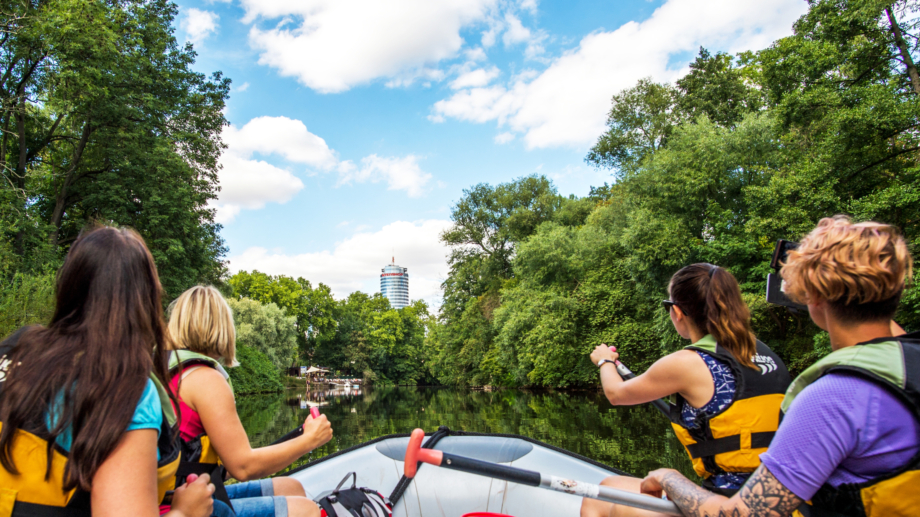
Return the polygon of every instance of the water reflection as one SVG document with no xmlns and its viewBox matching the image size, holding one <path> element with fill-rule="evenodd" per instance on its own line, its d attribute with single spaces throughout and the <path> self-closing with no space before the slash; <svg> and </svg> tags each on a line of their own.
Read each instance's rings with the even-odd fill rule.
<svg viewBox="0 0 920 517">
<path fill-rule="evenodd" d="M 359 385 L 345 387 L 339 386 L 333 388 L 323 389 L 309 389 L 304 392 L 298 393 L 290 391 L 285 394 L 286 398 L 285 403 L 289 406 L 294 406 L 309 411 L 309 407 L 319 407 L 328 405 L 330 400 L 347 396 L 360 396 L 363 392 Z"/>
<path fill-rule="evenodd" d="M 642 474 L 660 467 L 675 468 L 688 475 L 693 475 L 689 459 L 674 436 L 666 419 L 650 407 L 612 408 L 600 392 L 533 392 L 518 390 L 504 390 L 487 392 L 437 388 L 391 387 L 341 388 L 238 397 L 239 415 L 254 447 L 265 446 L 302 423 L 308 415 L 310 406 L 320 406 L 332 423 L 335 435 L 332 441 L 299 461 L 295 466 L 385 434 L 406 433 L 417 427 L 431 431 L 442 425 L 466 431 L 525 435 L 583 455 L 634 474 Z"/>
</svg>

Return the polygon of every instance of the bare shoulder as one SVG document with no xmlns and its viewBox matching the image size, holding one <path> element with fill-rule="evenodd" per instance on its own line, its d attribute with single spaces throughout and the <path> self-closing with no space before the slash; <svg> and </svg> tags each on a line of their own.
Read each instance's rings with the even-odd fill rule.
<svg viewBox="0 0 920 517">
<path fill-rule="evenodd" d="M 215 397 L 219 399 L 226 398 L 233 399 L 233 395 L 229 385 L 221 373 L 210 367 L 202 366 L 189 373 L 185 378 L 180 380 L 179 387 L 180 396 L 186 403 L 195 409 L 197 400 L 207 400 L 212 403 L 215 401 Z"/>
<path fill-rule="evenodd" d="M 696 351 L 683 349 L 664 356 L 653 364 L 653 368 L 657 368 L 674 374 L 680 374 L 688 372 L 688 369 L 693 369 L 697 367 L 705 368 L 705 363 Z"/>
</svg>

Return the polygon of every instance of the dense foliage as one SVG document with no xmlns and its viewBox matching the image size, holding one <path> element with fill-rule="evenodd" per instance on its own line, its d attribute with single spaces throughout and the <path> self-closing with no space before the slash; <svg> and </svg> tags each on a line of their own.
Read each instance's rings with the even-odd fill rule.
<svg viewBox="0 0 920 517">
<path fill-rule="evenodd" d="M 282 373 L 271 361 L 266 355 L 259 351 L 238 343 L 236 351 L 237 359 L 240 366 L 228 369 L 235 394 L 265 393 L 281 391 L 283 386 L 281 377 Z"/>
<path fill-rule="evenodd" d="M 241 271 L 228 279 L 230 301 L 237 322 L 238 342 L 244 342 L 266 354 L 280 367 L 295 365 L 321 365 L 343 375 L 362 377 L 369 383 L 412 384 L 432 382 L 425 360 L 427 356 L 424 337 L 429 318 L 428 307 L 420 300 L 401 310 L 392 309 L 388 300 L 379 293 L 372 295 L 356 292 L 339 301 L 334 299 L 328 286 L 319 283 L 315 288 L 304 278 L 293 279 L 282 275 L 272 276 L 257 271 L 249 272 Z M 244 314 L 258 314 L 266 322 L 256 329 L 255 319 Z"/>
<path fill-rule="evenodd" d="M 196 54 L 191 45 L 179 46 L 172 32 L 177 6 L 167 0 L 37 0 L 0 2 L 0 218 L 0 324 L 4 333 L 18 323 L 40 321 L 48 316 L 44 297 L 50 290 L 50 277 L 79 231 L 94 222 L 134 227 L 145 239 L 155 259 L 169 300 L 194 283 L 216 283 L 224 270 L 221 258 L 225 251 L 208 202 L 216 196 L 224 105 L 229 91 L 229 81 L 216 72 L 210 79 L 192 70 Z M 30 309 L 11 299 L 33 291 Z"/>
<path fill-rule="evenodd" d="M 294 365 L 295 361 L 296 341 L 296 321 L 294 317 L 285 315 L 285 311 L 273 303 L 264 304 L 248 298 L 230 298 L 228 302 L 233 313 L 236 335 L 236 345 L 245 347 L 259 352 L 267 358 L 276 370 L 280 371 Z"/>
<path fill-rule="evenodd" d="M 612 169 L 615 182 L 595 188 L 585 199 L 562 199 L 545 178 L 530 177 L 499 186 L 479 185 L 467 191 L 451 212 L 454 225 L 442 238 L 453 249 L 439 322 L 429 334 L 430 348 L 437 351 L 431 370 L 445 383 L 520 386 L 569 386 L 597 384 L 596 368 L 588 361 L 588 352 L 601 342 L 617 345 L 626 363 L 639 370 L 681 344 L 660 307 L 670 275 L 682 266 L 704 260 L 727 268 L 738 278 L 753 314 L 755 332 L 781 355 L 793 371 L 800 371 L 828 350 L 826 337 L 807 318 L 767 304 L 763 298 L 770 255 L 777 238 L 797 239 L 824 217 L 840 213 L 897 224 L 912 242 L 920 238 L 920 170 L 917 159 L 920 148 L 920 80 L 913 60 L 917 53 L 917 2 L 813 0 L 808 13 L 796 22 L 793 35 L 760 52 L 731 56 L 700 51 L 688 74 L 672 86 L 645 80 L 613 97 L 608 127 L 586 158 L 589 163 Z M 897 319 L 908 328 L 920 328 L 920 290 L 910 287 Z"/>
</svg>

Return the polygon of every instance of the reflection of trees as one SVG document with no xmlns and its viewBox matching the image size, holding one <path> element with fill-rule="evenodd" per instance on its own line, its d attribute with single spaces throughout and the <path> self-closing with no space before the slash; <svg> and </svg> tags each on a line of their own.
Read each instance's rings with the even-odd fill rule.
<svg viewBox="0 0 920 517">
<path fill-rule="evenodd" d="M 663 466 L 675 468 L 686 474 L 693 474 L 687 455 L 674 437 L 667 420 L 650 407 L 612 408 L 601 393 L 595 392 L 534 392 L 519 390 L 504 390 L 489 392 L 466 391 L 442 388 L 380 387 L 363 389 L 361 394 L 339 390 L 310 391 L 303 395 L 312 400 L 328 403 L 320 409 L 331 420 L 335 433 L 333 440 L 297 463 L 302 463 L 386 434 L 407 433 L 418 426 L 430 432 L 442 424 L 456 430 L 489 433 L 519 434 L 552 444 L 638 475 Z M 302 423 L 310 411 L 283 403 L 290 393 L 239 397 L 238 410 L 254 447 L 264 446 Z"/>
</svg>

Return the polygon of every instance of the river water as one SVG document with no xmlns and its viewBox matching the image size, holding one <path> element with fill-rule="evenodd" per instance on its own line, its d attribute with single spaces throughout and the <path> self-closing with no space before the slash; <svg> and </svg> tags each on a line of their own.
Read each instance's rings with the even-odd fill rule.
<svg viewBox="0 0 920 517">
<path fill-rule="evenodd" d="M 331 453 L 386 434 L 407 433 L 418 426 L 429 433 L 444 424 L 452 429 L 476 432 L 524 435 L 577 453 L 638 476 L 660 467 L 670 467 L 692 476 L 692 468 L 685 452 L 674 436 L 666 419 L 651 406 L 613 408 L 598 391 L 545 391 L 501 390 L 488 392 L 446 388 L 374 387 L 352 389 L 289 391 L 274 394 L 240 396 L 237 401 L 238 411 L 253 447 L 265 446 L 304 422 L 311 405 L 318 405 L 333 425 L 334 439 L 295 463 L 295 467 Z"/>
</svg>

